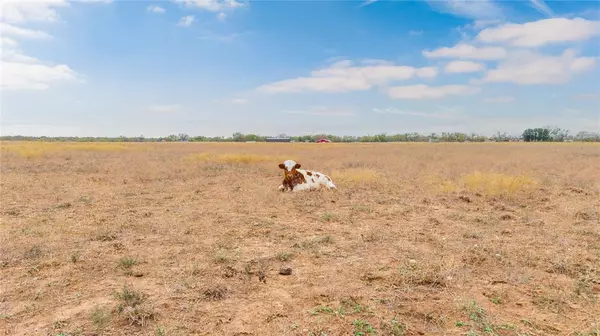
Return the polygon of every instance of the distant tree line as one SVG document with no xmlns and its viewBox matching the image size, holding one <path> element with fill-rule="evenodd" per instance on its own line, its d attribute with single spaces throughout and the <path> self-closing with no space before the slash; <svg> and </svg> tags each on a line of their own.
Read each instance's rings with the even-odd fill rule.
<svg viewBox="0 0 600 336">
<path fill-rule="evenodd" d="M 569 141 L 592 142 L 600 142 L 600 132 L 580 132 L 572 136 L 568 131 L 561 128 L 541 127 L 527 129 L 520 135 L 511 135 L 499 132 L 490 137 L 472 133 L 451 132 L 433 133 L 427 135 L 416 133 L 389 134 L 383 133 L 373 135 L 355 136 L 342 136 L 327 134 L 306 135 L 289 137 L 294 142 L 313 142 L 323 138 L 327 139 L 333 142 L 342 142 L 346 143 L 355 142 L 426 142 L 430 141 L 449 142 L 484 142 L 488 141 L 503 142 L 514 142 L 518 141 L 533 142 L 560 142 Z M 56 137 L 10 136 L 1 136 L 0 140 L 29 141 L 80 142 L 245 142 L 250 141 L 263 142 L 270 137 L 253 134 L 245 134 L 237 132 L 229 137 L 192 136 L 182 133 L 175 135 L 173 134 L 165 137 L 149 138 L 143 136 L 135 137 Z M 280 134 L 276 137 L 288 137 L 284 134 Z"/>
</svg>

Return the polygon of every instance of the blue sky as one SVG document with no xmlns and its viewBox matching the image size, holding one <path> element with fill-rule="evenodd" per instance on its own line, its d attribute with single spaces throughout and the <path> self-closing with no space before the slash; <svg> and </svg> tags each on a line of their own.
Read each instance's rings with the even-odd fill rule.
<svg viewBox="0 0 600 336">
<path fill-rule="evenodd" d="M 180 133 L 225 137 L 237 131 L 264 135 L 329 133 L 341 135 L 359 135 L 381 133 L 462 131 L 492 134 L 497 131 L 519 134 L 524 128 L 551 125 L 576 131 L 600 131 L 600 8 L 596 2 L 524 0 L 520 1 L 290 1 L 180 0 L 158 1 L 84 0 L 46 0 L 34 2 L 2 0 L 1 24 L 2 40 L 1 135 L 96 136 L 163 136 Z"/>
</svg>

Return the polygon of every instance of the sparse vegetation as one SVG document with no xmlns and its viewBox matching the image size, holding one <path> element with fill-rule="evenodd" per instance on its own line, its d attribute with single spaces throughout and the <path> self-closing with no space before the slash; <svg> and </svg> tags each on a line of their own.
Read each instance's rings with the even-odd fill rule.
<svg viewBox="0 0 600 336">
<path fill-rule="evenodd" d="M 357 144 L 134 143 L 86 144 L 76 149 L 69 143 L 28 143 L 2 142 L 0 205 L 3 238 L 0 247 L 0 268 L 7 285 L 0 300 L 0 329 L 11 335 L 114 335 L 254 334 L 259 335 L 494 335 L 598 335 L 598 319 L 591 312 L 600 311 L 600 231 L 600 176 L 597 144 L 540 143 L 452 144 L 447 143 Z M 285 157 L 331 176 L 340 190 L 328 192 L 282 193 L 277 190 L 282 175 L 277 165 Z M 376 135 L 377 142 L 391 142 L 391 135 Z M 25 151 L 30 145 L 34 154 L 19 155 L 17 144 Z M 460 133 L 443 135 L 463 142 Z"/>
</svg>

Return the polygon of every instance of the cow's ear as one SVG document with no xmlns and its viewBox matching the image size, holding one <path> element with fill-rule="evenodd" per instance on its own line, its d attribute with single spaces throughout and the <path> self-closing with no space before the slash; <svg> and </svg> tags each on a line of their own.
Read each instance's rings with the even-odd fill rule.
<svg viewBox="0 0 600 336">
<path fill-rule="evenodd" d="M 278 165 L 280 169 L 285 169 L 285 167 L 283 163 L 282 163 Z"/>
<path fill-rule="evenodd" d="M 301 166 L 298 162 L 294 167 L 295 169 L 299 169 Z"/>
</svg>

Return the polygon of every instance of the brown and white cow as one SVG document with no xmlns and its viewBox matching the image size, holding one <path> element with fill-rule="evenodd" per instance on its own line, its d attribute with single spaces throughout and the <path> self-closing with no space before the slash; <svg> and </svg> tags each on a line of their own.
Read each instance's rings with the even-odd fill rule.
<svg viewBox="0 0 600 336">
<path fill-rule="evenodd" d="M 321 187 L 325 187 L 329 189 L 338 189 L 333 183 L 330 177 L 322 173 L 300 169 L 301 165 L 292 160 L 287 160 L 280 164 L 279 163 L 279 168 L 284 170 L 284 179 L 282 183 L 279 187 L 280 192 L 288 190 L 292 191 L 313 190 L 320 189 Z"/>
</svg>

